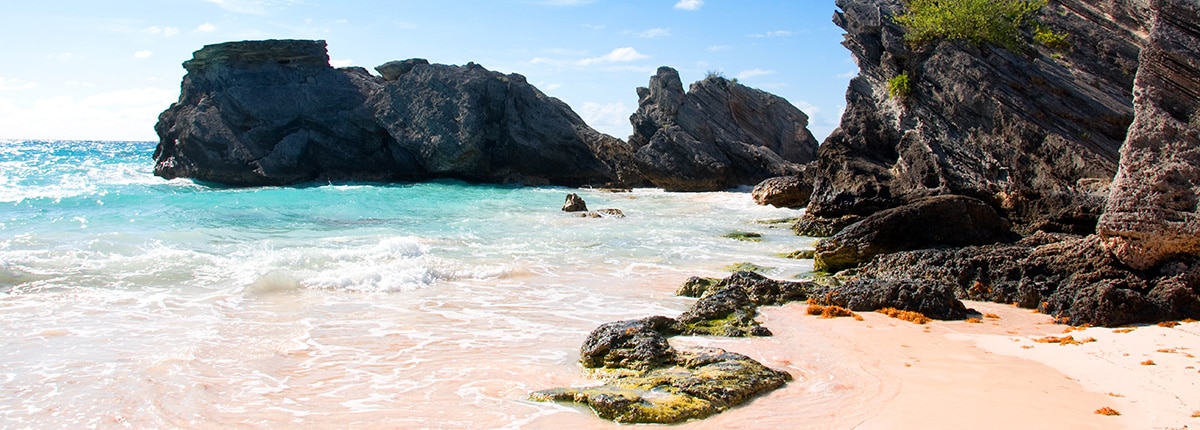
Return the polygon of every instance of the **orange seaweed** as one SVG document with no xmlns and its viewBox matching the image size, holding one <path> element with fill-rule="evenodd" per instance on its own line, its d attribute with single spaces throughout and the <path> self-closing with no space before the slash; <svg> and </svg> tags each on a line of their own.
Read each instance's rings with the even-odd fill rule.
<svg viewBox="0 0 1200 430">
<path fill-rule="evenodd" d="M 925 324 L 933 320 L 918 312 L 901 310 L 894 308 L 886 308 L 875 311 L 888 316 L 894 318 L 912 322 L 918 324 Z"/>
<path fill-rule="evenodd" d="M 1110 416 L 1117 416 L 1122 415 L 1117 411 L 1109 407 L 1103 407 L 1096 410 L 1095 414 Z"/>
</svg>

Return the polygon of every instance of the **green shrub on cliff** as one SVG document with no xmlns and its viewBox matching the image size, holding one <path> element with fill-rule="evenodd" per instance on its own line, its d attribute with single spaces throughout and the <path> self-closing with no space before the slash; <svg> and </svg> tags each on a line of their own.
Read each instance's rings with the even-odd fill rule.
<svg viewBox="0 0 1200 430">
<path fill-rule="evenodd" d="M 895 17 L 894 21 L 908 29 L 907 39 L 912 43 L 923 43 L 942 38 L 966 40 L 980 44 L 990 44 L 1016 51 L 1021 49 L 1024 45 L 1021 28 L 1029 20 L 1046 4 L 1048 0 L 907 0 L 908 12 Z"/>
<path fill-rule="evenodd" d="M 907 73 L 903 73 L 888 80 L 888 90 L 890 98 L 897 99 L 903 99 L 910 95 L 912 90 L 912 86 L 911 81 Z"/>
</svg>

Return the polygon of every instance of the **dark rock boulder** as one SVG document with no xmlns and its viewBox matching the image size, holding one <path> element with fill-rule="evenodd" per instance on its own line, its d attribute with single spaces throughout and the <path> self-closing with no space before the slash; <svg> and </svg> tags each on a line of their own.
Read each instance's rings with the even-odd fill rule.
<svg viewBox="0 0 1200 430">
<path fill-rule="evenodd" d="M 920 313 L 931 318 L 945 320 L 959 320 L 966 317 L 966 308 L 955 294 L 956 290 L 953 286 L 934 281 L 921 279 L 856 279 L 846 283 L 817 292 L 814 297 L 817 304 L 840 306 L 858 312 L 867 312 L 890 308 Z"/>
<path fill-rule="evenodd" d="M 1018 239 L 1009 227 L 1009 223 L 999 216 L 992 207 L 981 201 L 970 197 L 947 195 L 927 198 L 907 205 L 878 212 L 818 243 L 815 258 L 815 269 L 819 271 L 838 271 L 867 261 L 876 255 L 901 251 L 941 246 L 945 247 L 988 244 Z"/>
<path fill-rule="evenodd" d="M 703 297 L 677 318 L 682 325 L 684 334 L 703 335 L 712 335 L 732 337 L 759 336 L 770 336 L 771 332 L 754 319 L 758 309 L 744 289 L 735 288 L 719 288 L 714 292 Z"/>
<path fill-rule="evenodd" d="M 765 92 L 749 88 L 719 77 L 709 77 L 696 83 L 685 93 L 677 71 L 668 67 L 661 67 L 646 88 L 638 88 L 639 108 L 630 118 L 634 131 L 629 140 L 637 167 L 647 180 L 656 186 L 672 191 L 711 191 L 756 184 L 768 178 L 798 173 L 801 165 L 814 160 L 817 142 L 807 129 L 808 117 L 783 99 Z"/>
<path fill-rule="evenodd" d="M 574 193 L 571 193 L 566 196 L 562 211 L 567 212 L 584 212 L 588 211 L 585 201 L 581 197 Z"/>
<path fill-rule="evenodd" d="M 767 179 L 755 186 L 752 192 L 752 197 L 757 204 L 786 208 L 803 208 L 809 204 L 813 188 L 811 178 L 802 175 L 776 177 Z"/>
<path fill-rule="evenodd" d="M 1177 256 L 1200 256 L 1200 26 L 1200 6 L 1193 0 L 1155 0 L 1150 3 L 1155 12 L 1149 39 L 1141 54 L 1140 65 L 1134 85 L 1134 104 L 1136 115 L 1127 140 L 1121 150 L 1121 167 L 1115 178 L 1105 211 L 1097 228 L 1105 244 L 1124 263 L 1138 269 L 1147 270 Z"/>
<path fill-rule="evenodd" d="M 845 215 L 866 215 L 935 195 L 958 194 L 977 198 L 996 208 L 1022 232 L 1038 230 L 1090 233 L 1104 204 L 1105 191 L 1097 188 L 1117 171 L 1118 152 L 1133 114 L 1131 93 L 1145 10 L 1132 2 L 1091 3 L 1080 0 L 1059 0 L 1042 9 L 1037 18 L 1050 30 L 1069 34 L 1070 49 L 1059 50 L 1032 43 L 1022 53 L 958 40 L 937 40 L 917 46 L 905 42 L 905 30 L 892 19 L 906 8 L 901 0 L 839 0 L 834 22 L 847 31 L 844 44 L 856 58 L 860 71 L 847 90 L 847 105 L 840 125 L 819 148 L 815 189 L 807 211 L 814 216 L 833 218 Z M 908 78 L 911 90 L 905 95 L 891 96 L 888 83 L 902 74 Z"/>
<path fill-rule="evenodd" d="M 864 217 L 856 215 L 846 215 L 834 218 L 828 218 L 815 216 L 807 212 L 791 227 L 797 235 L 816 238 L 823 238 L 832 236 L 849 226 L 861 221 Z"/>
<path fill-rule="evenodd" d="M 580 352 L 582 365 L 589 368 L 606 367 L 639 370 L 646 370 L 660 366 L 671 361 L 673 357 L 673 352 L 665 337 L 679 333 L 679 325 L 674 319 L 657 316 L 637 320 L 613 322 L 602 325 L 591 332 L 582 346 Z"/>
<path fill-rule="evenodd" d="M 1174 260 L 1156 271 L 1138 271 L 1123 264 L 1103 248 L 1099 237 L 1041 233 L 1015 243 L 957 248 L 910 251 L 878 256 L 867 264 L 844 274 L 861 282 L 893 282 L 899 280 L 918 280 L 952 287 L 959 298 L 1015 304 L 1054 316 L 1058 321 L 1075 325 L 1086 324 L 1113 326 L 1200 317 L 1200 260 Z"/>
<path fill-rule="evenodd" d="M 384 77 L 373 77 L 360 68 L 335 69 L 329 66 L 324 41 L 271 40 L 235 42 L 204 46 L 186 63 L 180 100 L 160 115 L 156 130 L 161 140 L 155 152 L 155 174 L 167 178 L 183 177 L 236 186 L 275 185 L 315 181 L 392 181 L 454 178 L 482 182 L 568 185 L 641 184 L 627 144 L 591 129 L 563 102 L 543 94 L 517 74 L 503 75 L 474 64 L 455 66 L 431 64 L 424 60 L 393 61 L 378 68 Z"/>
</svg>

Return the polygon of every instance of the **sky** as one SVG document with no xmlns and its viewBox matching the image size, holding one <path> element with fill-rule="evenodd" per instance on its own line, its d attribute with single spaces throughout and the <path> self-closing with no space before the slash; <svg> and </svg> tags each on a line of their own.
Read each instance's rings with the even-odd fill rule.
<svg viewBox="0 0 1200 430">
<path fill-rule="evenodd" d="M 472 61 L 497 72 L 521 74 L 546 94 L 562 99 L 595 129 L 624 139 L 632 132 L 628 118 L 637 107 L 636 87 L 644 87 L 660 65 L 679 69 L 685 88 L 711 71 L 784 98 L 810 116 L 810 130 L 821 140 L 836 127 L 845 104 L 846 83 L 858 72 L 849 51 L 840 45 L 844 32 L 830 21 L 836 9 L 833 0 L 431 0 L 353 1 L 337 0 L 128 0 L 109 2 L 89 0 L 11 1 L 0 15 L 0 39 L 5 41 L 0 69 L 0 139 L 33 139 L 158 141 L 153 128 L 159 114 L 178 99 L 184 61 L 204 45 L 239 40 L 282 39 L 326 39 L 333 65 L 372 68 L 392 60 L 424 58 L 434 63 L 463 65 Z"/>
</svg>

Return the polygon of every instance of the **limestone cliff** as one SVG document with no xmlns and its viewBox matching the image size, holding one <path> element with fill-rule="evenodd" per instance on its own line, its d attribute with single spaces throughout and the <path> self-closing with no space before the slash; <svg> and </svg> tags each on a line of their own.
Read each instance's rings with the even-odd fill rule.
<svg viewBox="0 0 1200 430">
<path fill-rule="evenodd" d="M 1121 154 L 1120 168 L 1114 181 L 1106 209 L 1098 229 L 1107 247 L 1124 263 L 1139 269 L 1149 269 L 1178 256 L 1200 256 L 1200 24 L 1200 5 L 1193 1 L 1158 0 L 1151 2 L 1155 12 L 1150 37 L 1141 54 L 1141 63 L 1135 83 L 1134 99 L 1136 116 Z"/>
<path fill-rule="evenodd" d="M 1021 52 L 963 41 L 940 40 L 918 45 L 905 42 L 905 30 L 892 19 L 906 10 L 901 0 L 839 0 L 835 23 L 847 31 L 844 43 L 859 64 L 860 72 L 847 90 L 847 107 L 840 125 L 819 149 L 819 168 L 809 213 L 830 219 L 846 215 L 866 215 L 932 195 L 955 194 L 977 197 L 997 208 L 1020 229 L 1091 233 L 1104 203 L 1105 188 L 1117 169 L 1118 153 L 1133 115 L 1132 90 L 1147 8 L 1135 2 L 1109 1 L 1096 3 L 1073 0 L 1055 1 L 1041 11 L 1039 18 L 1050 30 L 1067 34 L 1069 47 L 1057 49 L 1034 44 Z M 905 74 L 911 84 L 909 94 L 892 96 L 888 81 Z"/>
</svg>

